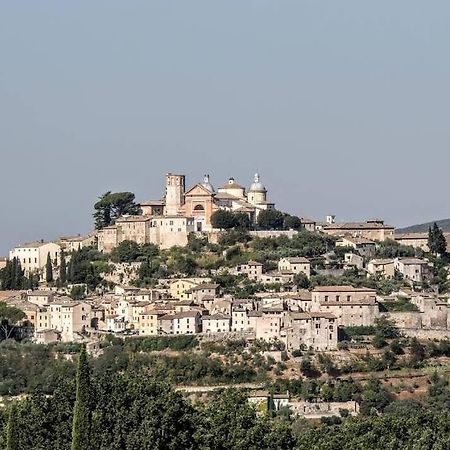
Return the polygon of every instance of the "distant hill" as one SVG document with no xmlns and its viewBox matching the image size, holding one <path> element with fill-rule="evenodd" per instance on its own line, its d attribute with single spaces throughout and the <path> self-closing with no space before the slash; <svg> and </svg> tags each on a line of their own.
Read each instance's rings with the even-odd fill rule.
<svg viewBox="0 0 450 450">
<path fill-rule="evenodd" d="M 436 222 L 439 227 L 445 232 L 450 232 L 450 219 L 445 219 L 441 220 L 438 220 L 421 224 L 413 225 L 408 227 L 396 229 L 396 233 L 410 233 L 427 232 L 430 226 L 431 226 Z"/>
</svg>

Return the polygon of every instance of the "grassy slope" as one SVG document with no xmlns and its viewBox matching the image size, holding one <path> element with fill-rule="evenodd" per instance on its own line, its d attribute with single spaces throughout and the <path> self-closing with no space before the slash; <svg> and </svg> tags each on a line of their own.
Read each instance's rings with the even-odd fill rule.
<svg viewBox="0 0 450 450">
<path fill-rule="evenodd" d="M 430 226 L 432 226 L 434 222 L 429 222 L 427 223 L 419 224 L 399 229 L 396 229 L 396 233 L 406 233 L 423 232 L 427 232 Z M 436 222 L 439 227 L 444 231 L 446 231 L 450 232 L 450 219 L 445 219 L 441 220 L 437 220 Z"/>
</svg>

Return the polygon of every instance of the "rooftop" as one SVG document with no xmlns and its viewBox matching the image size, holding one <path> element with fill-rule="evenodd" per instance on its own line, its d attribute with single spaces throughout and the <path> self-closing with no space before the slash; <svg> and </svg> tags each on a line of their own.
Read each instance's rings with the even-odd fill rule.
<svg viewBox="0 0 450 450">
<path fill-rule="evenodd" d="M 363 292 L 376 293 L 375 289 L 360 287 L 362 288 L 359 288 L 347 285 L 333 285 L 331 286 L 318 286 L 314 288 L 312 292 Z"/>
</svg>

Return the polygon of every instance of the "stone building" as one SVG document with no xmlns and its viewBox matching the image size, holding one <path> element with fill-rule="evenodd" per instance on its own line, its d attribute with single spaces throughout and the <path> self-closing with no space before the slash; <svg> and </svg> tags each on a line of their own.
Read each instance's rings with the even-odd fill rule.
<svg viewBox="0 0 450 450">
<path fill-rule="evenodd" d="M 415 282 L 420 283 L 430 280 L 433 276 L 433 269 L 430 263 L 426 260 L 418 258 L 394 258 L 394 266 L 397 271 L 402 274 L 405 279 L 411 282 Z"/>
<path fill-rule="evenodd" d="M 256 281 L 260 281 L 262 277 L 263 271 L 263 264 L 256 261 L 248 261 L 247 263 L 236 266 L 234 273 L 238 275 L 240 274 L 244 274 L 251 280 Z"/>
<path fill-rule="evenodd" d="M 375 290 L 367 288 L 357 288 L 350 286 L 319 286 L 313 289 L 312 294 L 311 311 L 317 311 L 331 313 L 337 318 L 337 324 L 340 326 L 366 326 L 373 325 L 375 319 L 379 314 L 379 305 L 377 299 Z"/>
<path fill-rule="evenodd" d="M 298 274 L 301 273 L 305 274 L 310 279 L 311 266 L 311 262 L 306 258 L 302 257 L 287 257 L 281 259 L 278 263 L 278 270 L 281 272 L 290 272 L 294 274 Z"/>
<path fill-rule="evenodd" d="M 214 315 L 208 315 L 202 316 L 202 329 L 203 333 L 220 333 L 229 332 L 231 328 L 231 318 L 229 315 L 221 314 L 216 314 Z"/>
<path fill-rule="evenodd" d="M 331 215 L 327 223 L 321 225 L 319 229 L 325 233 L 333 236 L 342 237 L 346 236 L 363 238 L 375 241 L 383 241 L 387 239 L 394 239 L 394 232 L 395 228 L 385 224 L 383 220 L 369 220 L 365 222 L 352 222 L 336 223 Z"/>
<path fill-rule="evenodd" d="M 337 348 L 337 318 L 332 314 L 324 312 L 290 312 L 286 317 L 286 343 L 288 350 L 294 350 L 302 348 L 304 346 L 309 349 L 320 351 L 332 350 Z"/>
<path fill-rule="evenodd" d="M 393 278 L 395 275 L 395 268 L 393 259 L 374 259 L 369 262 L 367 268 L 369 274 L 375 276 L 379 275 L 385 278 Z"/>
</svg>

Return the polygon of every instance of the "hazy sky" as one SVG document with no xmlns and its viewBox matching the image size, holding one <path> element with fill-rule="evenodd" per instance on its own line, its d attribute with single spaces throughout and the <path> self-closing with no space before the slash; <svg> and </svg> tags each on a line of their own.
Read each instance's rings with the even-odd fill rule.
<svg viewBox="0 0 450 450">
<path fill-rule="evenodd" d="M 397 226 L 450 217 L 448 198 L 450 155 L 450 1 L 409 0 L 314 0 L 138 1 L 0 0 L 0 157 L 1 177 L 0 255 L 21 241 L 87 232 L 92 225 L 91 214 L 96 197 L 107 190 L 131 190 L 139 200 L 162 197 L 165 172 L 186 172 L 189 186 L 200 180 L 204 173 L 209 173 L 216 188 L 232 176 L 247 186 L 257 170 L 279 209 L 319 219 L 332 212 L 341 220 L 380 217 Z"/>
</svg>

